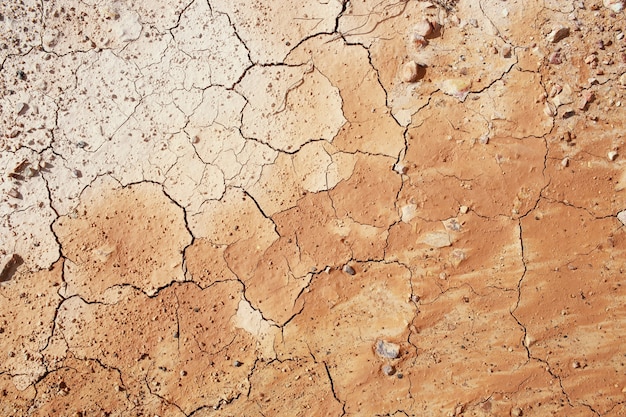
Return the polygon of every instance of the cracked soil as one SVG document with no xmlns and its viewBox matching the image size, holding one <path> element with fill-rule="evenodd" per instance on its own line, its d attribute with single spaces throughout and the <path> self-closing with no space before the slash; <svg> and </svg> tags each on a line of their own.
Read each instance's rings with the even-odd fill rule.
<svg viewBox="0 0 626 417">
<path fill-rule="evenodd" d="M 335 0 L 307 2 L 252 0 L 21 0 L 0 3 L 0 416 L 582 416 L 626 416 L 626 167 L 626 21 L 623 0 Z"/>
</svg>

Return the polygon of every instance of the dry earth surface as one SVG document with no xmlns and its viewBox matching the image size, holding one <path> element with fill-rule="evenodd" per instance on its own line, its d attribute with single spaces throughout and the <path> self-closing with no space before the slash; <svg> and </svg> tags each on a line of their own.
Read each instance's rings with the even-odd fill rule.
<svg viewBox="0 0 626 417">
<path fill-rule="evenodd" d="M 626 415 L 626 130 L 626 23 L 623 0 L 335 0 L 304 2 L 260 0 L 26 0 L 1 2 L 0 15 L 0 415 L 5 416 L 622 416 Z"/>
</svg>

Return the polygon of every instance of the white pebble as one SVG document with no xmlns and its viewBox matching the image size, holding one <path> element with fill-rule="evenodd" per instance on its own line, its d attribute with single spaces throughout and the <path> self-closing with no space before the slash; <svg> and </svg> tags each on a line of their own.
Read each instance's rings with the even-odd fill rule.
<svg viewBox="0 0 626 417">
<path fill-rule="evenodd" d="M 432 33 L 433 29 L 430 23 L 426 20 L 421 21 L 415 25 L 413 30 L 415 35 L 426 37 Z"/>
<path fill-rule="evenodd" d="M 403 65 L 401 73 L 401 78 L 403 82 L 408 83 L 412 83 L 418 80 L 419 76 L 419 68 L 418 64 L 414 61 L 410 61 Z"/>
<path fill-rule="evenodd" d="M 603 0 L 603 5 L 607 8 L 611 9 L 612 11 L 616 13 L 621 12 L 624 8 L 624 6 L 625 0 Z"/>
<path fill-rule="evenodd" d="M 607 155 L 609 160 L 612 161 L 613 161 L 617 158 L 618 154 L 618 152 L 614 151 L 609 151 Z"/>
</svg>

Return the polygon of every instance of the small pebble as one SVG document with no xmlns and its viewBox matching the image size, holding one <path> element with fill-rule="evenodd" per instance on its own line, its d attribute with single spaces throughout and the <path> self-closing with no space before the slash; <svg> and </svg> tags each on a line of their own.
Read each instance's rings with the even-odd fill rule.
<svg viewBox="0 0 626 417">
<path fill-rule="evenodd" d="M 618 152 L 614 151 L 609 151 L 607 155 L 609 160 L 612 161 L 613 161 L 617 158 L 618 154 Z"/>
<path fill-rule="evenodd" d="M 621 210 L 617 215 L 617 219 L 624 225 L 626 225 L 626 210 Z"/>
<path fill-rule="evenodd" d="M 549 63 L 554 65 L 558 65 L 562 63 L 562 59 L 560 54 L 559 52 L 555 52 L 551 54 L 549 58 Z"/>
<path fill-rule="evenodd" d="M 595 100 L 595 96 L 594 92 L 590 91 L 586 91 L 581 98 L 578 106 L 579 110 L 586 110 L 588 106 L 588 104 L 594 101 Z"/>
<path fill-rule="evenodd" d="M 569 27 L 565 27 L 563 26 L 555 29 L 547 35 L 546 39 L 551 43 L 556 43 L 570 35 L 570 31 Z"/>
<path fill-rule="evenodd" d="M 568 167 L 569 165 L 569 158 L 566 157 L 561 160 L 561 166 L 564 167 Z"/>
<path fill-rule="evenodd" d="M 347 264 L 343 266 L 342 270 L 349 275 L 355 275 L 356 272 L 355 271 L 350 265 Z"/>
<path fill-rule="evenodd" d="M 17 107 L 18 108 L 18 112 L 16 113 L 20 116 L 23 115 L 28 111 L 29 107 L 30 106 L 26 103 L 19 103 Z"/>
<path fill-rule="evenodd" d="M 458 98 L 460 101 L 464 101 L 468 94 L 471 88 L 472 81 L 467 79 L 454 78 L 452 79 L 447 79 L 442 82 L 440 86 L 442 93 Z"/>
<path fill-rule="evenodd" d="M 10 197 L 17 199 L 21 199 L 22 197 L 21 193 L 15 188 L 11 188 L 7 193 Z"/>
<path fill-rule="evenodd" d="M 424 37 L 428 36 L 432 33 L 433 29 L 432 25 L 426 20 L 422 20 L 421 22 L 417 23 L 414 27 L 414 34 Z"/>
<path fill-rule="evenodd" d="M 510 45 L 506 44 L 502 47 L 502 55 L 504 58 L 508 58 L 511 57 L 512 49 Z"/>
<path fill-rule="evenodd" d="M 420 68 L 418 64 L 414 61 L 410 61 L 403 65 L 401 73 L 401 78 L 403 82 L 408 83 L 412 83 L 416 81 L 420 78 L 419 73 Z"/>
<path fill-rule="evenodd" d="M 25 168 L 24 173 L 25 176 L 31 178 L 37 175 L 37 171 L 29 166 L 30 167 Z"/>
<path fill-rule="evenodd" d="M 461 214 L 465 214 L 468 213 L 469 209 L 469 207 L 464 205 L 462 205 L 459 210 Z"/>
<path fill-rule="evenodd" d="M 511 410 L 511 416 L 514 417 L 519 417 L 523 416 L 523 411 L 521 408 L 517 407 L 516 407 Z"/>
<path fill-rule="evenodd" d="M 235 367 L 239 367 L 243 365 L 243 363 L 237 360 L 233 361 L 233 366 Z"/>
<path fill-rule="evenodd" d="M 603 0 L 603 5 L 607 8 L 608 8 L 614 12 L 617 13 L 621 12 L 624 8 L 624 0 Z"/>
<path fill-rule="evenodd" d="M 76 145 L 77 147 L 82 149 L 86 147 L 87 145 L 87 143 L 83 141 L 80 141 L 76 143 Z"/>
<path fill-rule="evenodd" d="M 400 351 L 400 346 L 397 344 L 389 342 L 382 340 L 378 340 L 376 344 L 375 350 L 378 355 L 384 358 L 391 359 L 395 359 L 399 357 Z"/>
<path fill-rule="evenodd" d="M 412 41 L 414 45 L 418 48 L 422 48 L 428 45 L 428 41 L 422 36 L 418 34 L 413 34 L 412 37 Z"/>
<path fill-rule="evenodd" d="M 576 369 L 580 368 L 581 365 L 580 364 L 578 361 L 574 361 L 572 364 L 572 368 Z"/>
<path fill-rule="evenodd" d="M 403 374 L 402 373 L 398 373 L 397 376 L 398 379 L 402 379 L 403 378 Z"/>
<path fill-rule="evenodd" d="M 390 376 L 394 375 L 396 371 L 394 366 L 387 364 L 382 366 L 382 371 L 385 375 Z"/>
</svg>

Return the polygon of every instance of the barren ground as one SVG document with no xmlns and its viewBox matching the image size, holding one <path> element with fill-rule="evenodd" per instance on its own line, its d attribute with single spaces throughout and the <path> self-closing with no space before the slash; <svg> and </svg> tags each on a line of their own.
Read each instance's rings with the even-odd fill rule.
<svg viewBox="0 0 626 417">
<path fill-rule="evenodd" d="M 626 416 L 626 233 L 626 112 L 626 24 L 622 0 L 453 0 L 413 1 L 127 0 L 113 1 L 26 0 L 1 2 L 0 20 L 0 415 L 5 416 L 563 416 Z"/>
</svg>

